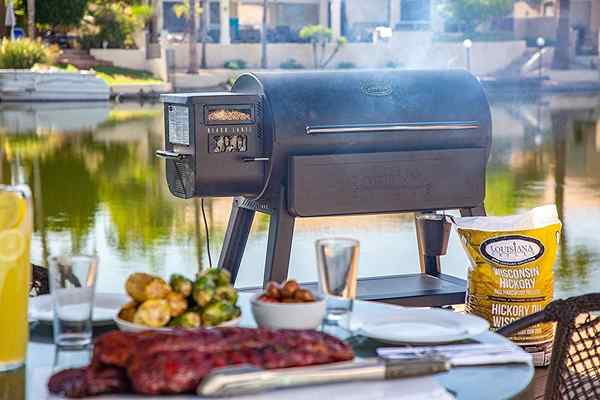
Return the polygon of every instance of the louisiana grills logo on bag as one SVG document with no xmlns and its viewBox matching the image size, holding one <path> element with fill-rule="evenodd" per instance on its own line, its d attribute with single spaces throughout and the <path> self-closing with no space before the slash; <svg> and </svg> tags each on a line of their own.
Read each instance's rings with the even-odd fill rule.
<svg viewBox="0 0 600 400">
<path fill-rule="evenodd" d="M 495 263 L 508 266 L 515 266 L 531 262 L 541 257 L 544 253 L 544 246 L 539 240 L 525 236 L 515 235 L 506 236 L 491 238 L 483 242 L 480 247 L 481 254 L 487 259 Z"/>
</svg>

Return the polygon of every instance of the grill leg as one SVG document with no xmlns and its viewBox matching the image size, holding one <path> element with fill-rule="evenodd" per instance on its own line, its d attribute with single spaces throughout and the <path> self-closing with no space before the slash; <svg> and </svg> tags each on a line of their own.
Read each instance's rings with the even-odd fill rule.
<svg viewBox="0 0 600 400">
<path fill-rule="evenodd" d="M 232 208 L 226 232 L 222 249 L 219 260 L 218 266 L 227 270 L 231 273 L 231 282 L 235 283 L 245 248 L 249 235 L 255 213 L 254 210 L 243 208 L 239 206 L 240 200 L 236 198 L 233 201 Z"/>
<path fill-rule="evenodd" d="M 295 220 L 287 211 L 284 192 L 282 193 L 277 202 L 277 206 L 273 208 L 270 219 L 266 260 L 264 275 L 264 285 L 270 281 L 284 282 L 287 278 Z"/>
</svg>

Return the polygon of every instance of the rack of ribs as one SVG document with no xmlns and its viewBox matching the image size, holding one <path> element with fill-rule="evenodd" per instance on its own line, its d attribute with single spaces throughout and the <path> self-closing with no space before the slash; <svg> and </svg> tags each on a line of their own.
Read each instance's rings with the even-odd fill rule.
<svg viewBox="0 0 600 400">
<path fill-rule="evenodd" d="M 212 369 L 242 364 L 248 364 L 267 369 L 296 367 L 352 360 L 354 355 L 350 346 L 341 340 L 321 332 L 305 330 L 277 330 L 242 328 L 217 328 L 215 329 L 177 330 L 168 332 L 154 331 L 131 333 L 116 331 L 102 335 L 96 340 L 91 364 L 84 368 L 63 370 L 52 376 L 47 385 L 51 393 L 73 398 L 77 398 L 112 393 L 136 393 L 150 395 L 189 393 L 194 391 L 199 383 Z"/>
</svg>

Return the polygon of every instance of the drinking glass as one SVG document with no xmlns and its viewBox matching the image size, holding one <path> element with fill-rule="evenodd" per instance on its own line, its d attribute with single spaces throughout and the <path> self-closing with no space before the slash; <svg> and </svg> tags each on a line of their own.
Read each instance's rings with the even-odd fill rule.
<svg viewBox="0 0 600 400">
<path fill-rule="evenodd" d="M 24 364 L 28 340 L 28 305 L 29 287 L 31 278 L 30 249 L 33 221 L 30 190 L 26 185 L 6 186 L 0 184 L 0 371 L 6 371 L 18 368 Z"/>
<path fill-rule="evenodd" d="M 96 257 L 85 255 L 75 255 L 71 256 L 53 256 L 49 258 L 50 288 L 53 297 L 54 313 L 53 330 L 55 343 L 58 347 L 79 348 L 90 345 L 92 341 L 92 317 L 98 261 Z"/>
<path fill-rule="evenodd" d="M 339 324 L 340 320 L 346 317 L 348 313 L 352 311 L 353 301 L 356 297 L 357 277 L 359 250 L 360 246 L 358 241 L 353 239 L 337 238 L 316 240 L 317 263 L 319 278 L 319 290 L 327 297 L 327 314 L 324 321 L 327 324 Z"/>
</svg>

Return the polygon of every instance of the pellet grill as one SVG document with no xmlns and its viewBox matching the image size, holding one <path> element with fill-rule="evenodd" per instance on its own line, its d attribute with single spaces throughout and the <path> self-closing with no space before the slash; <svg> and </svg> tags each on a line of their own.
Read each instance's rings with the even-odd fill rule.
<svg viewBox="0 0 600 400">
<path fill-rule="evenodd" d="M 255 212 L 270 213 L 270 219 L 264 281 L 284 281 L 287 276 L 295 218 L 360 214 L 415 212 L 416 216 L 459 208 L 461 215 L 484 215 L 485 171 L 491 143 L 491 120 L 489 106 L 480 82 L 466 71 L 409 71 L 372 70 L 364 71 L 277 72 L 241 74 L 229 92 L 162 95 L 165 117 L 165 148 L 156 154 L 166 159 L 167 182 L 171 192 L 180 198 L 234 196 L 234 201 L 218 265 L 230 271 L 235 282 Z M 463 280 L 441 273 L 440 258 L 446 251 L 449 230 L 446 224 L 437 222 L 435 218 L 416 218 L 421 273 L 359 280 L 359 298 L 411 305 L 440 305 L 464 302 L 465 284 Z M 398 259 L 399 268 L 406 263 Z"/>
</svg>

